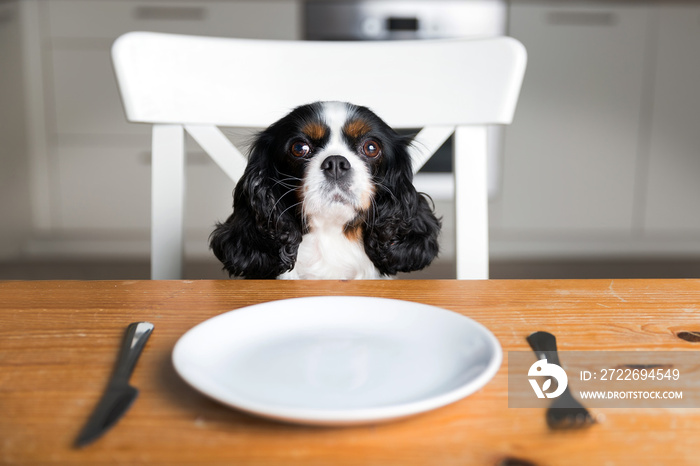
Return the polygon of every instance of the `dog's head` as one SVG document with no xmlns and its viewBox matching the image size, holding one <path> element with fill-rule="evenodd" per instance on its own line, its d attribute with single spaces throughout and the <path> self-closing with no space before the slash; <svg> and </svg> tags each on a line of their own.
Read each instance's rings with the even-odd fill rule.
<svg viewBox="0 0 700 466">
<path fill-rule="evenodd" d="M 298 248 L 305 233 L 333 225 L 340 225 L 348 239 L 362 243 L 366 254 L 381 274 L 388 275 L 422 269 L 437 255 L 440 224 L 425 197 L 417 193 L 413 187 L 411 160 L 407 149 L 410 139 L 398 134 L 368 108 L 340 102 L 318 102 L 297 108 L 258 135 L 251 149 L 247 167 L 234 192 L 234 211 L 225 223 L 218 225 L 211 237 L 211 248 L 231 275 L 253 278 L 274 278 L 294 267 Z"/>
</svg>

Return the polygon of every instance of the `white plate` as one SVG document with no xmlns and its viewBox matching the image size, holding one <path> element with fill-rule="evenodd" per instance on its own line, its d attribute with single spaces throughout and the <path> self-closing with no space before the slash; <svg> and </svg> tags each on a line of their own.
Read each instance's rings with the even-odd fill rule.
<svg viewBox="0 0 700 466">
<path fill-rule="evenodd" d="M 197 325 L 180 338 L 173 351 L 173 361 L 176 371 L 197 390 L 229 406 L 265 417 L 302 424 L 341 425 L 386 421 L 434 409 L 456 401 L 480 389 L 495 375 L 502 361 L 501 347 L 493 334 L 480 324 L 459 314 L 432 306 L 405 301 L 366 297 L 313 297 L 273 301 L 225 313 Z"/>
</svg>

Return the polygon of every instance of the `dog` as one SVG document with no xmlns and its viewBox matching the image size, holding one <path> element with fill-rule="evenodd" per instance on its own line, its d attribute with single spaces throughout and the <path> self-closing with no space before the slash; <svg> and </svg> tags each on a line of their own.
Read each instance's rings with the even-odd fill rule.
<svg viewBox="0 0 700 466">
<path fill-rule="evenodd" d="M 231 276 L 255 279 L 371 279 L 390 278 L 399 273 L 419 270 L 429 265 L 439 252 L 438 238 L 441 225 L 427 196 L 415 191 L 409 147 L 412 138 L 400 135 L 366 107 L 340 102 L 316 102 L 298 107 L 257 135 L 251 147 L 246 168 L 233 193 L 233 212 L 225 222 L 217 224 L 210 237 L 210 247 Z"/>
</svg>

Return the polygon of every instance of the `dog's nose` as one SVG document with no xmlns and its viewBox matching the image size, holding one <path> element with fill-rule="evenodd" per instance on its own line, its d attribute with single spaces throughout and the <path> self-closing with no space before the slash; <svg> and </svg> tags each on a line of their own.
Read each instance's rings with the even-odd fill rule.
<svg viewBox="0 0 700 466">
<path fill-rule="evenodd" d="M 351 169 L 351 164 L 345 157 L 338 155 L 333 155 L 326 158 L 321 165 L 321 169 L 327 178 L 337 181 L 345 177 Z"/>
</svg>

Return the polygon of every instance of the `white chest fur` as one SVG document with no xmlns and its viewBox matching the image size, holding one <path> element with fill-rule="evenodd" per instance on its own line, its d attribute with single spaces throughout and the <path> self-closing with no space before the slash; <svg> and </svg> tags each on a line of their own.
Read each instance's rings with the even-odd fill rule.
<svg viewBox="0 0 700 466">
<path fill-rule="evenodd" d="M 316 224 L 312 230 L 304 236 L 298 250 L 297 259 L 294 269 L 281 275 L 279 279 L 374 279 L 385 278 L 375 267 L 365 253 L 362 242 L 348 238 L 337 224 L 328 225 Z"/>
</svg>

